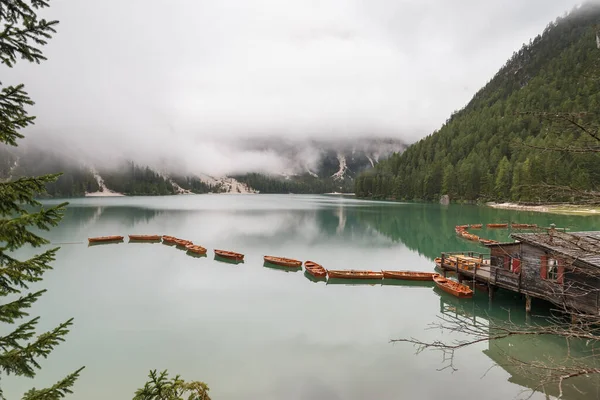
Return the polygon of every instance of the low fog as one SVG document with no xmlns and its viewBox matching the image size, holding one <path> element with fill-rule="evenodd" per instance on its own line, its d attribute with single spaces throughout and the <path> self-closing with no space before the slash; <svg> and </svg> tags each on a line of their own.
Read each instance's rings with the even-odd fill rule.
<svg viewBox="0 0 600 400">
<path fill-rule="evenodd" d="M 148 165 L 216 175 L 249 171 L 280 171 L 286 167 L 286 158 L 275 149 L 250 145 L 272 137 L 302 144 L 314 139 L 347 141 L 356 138 L 394 138 L 410 144 L 440 127 L 453 111 L 464 106 L 522 44 L 542 32 L 547 23 L 571 9 L 579 2 L 566 0 L 447 1 L 443 0 L 203 0 L 125 0 L 52 0 L 52 7 L 43 13 L 46 18 L 61 20 L 57 34 L 44 49 L 49 60 L 39 65 L 22 62 L 10 71 L 4 67 L 2 84 L 24 83 L 36 104 L 31 110 L 38 118 L 35 126 L 25 132 L 30 142 L 39 141 L 97 163 L 111 163 L 123 156 Z"/>
</svg>

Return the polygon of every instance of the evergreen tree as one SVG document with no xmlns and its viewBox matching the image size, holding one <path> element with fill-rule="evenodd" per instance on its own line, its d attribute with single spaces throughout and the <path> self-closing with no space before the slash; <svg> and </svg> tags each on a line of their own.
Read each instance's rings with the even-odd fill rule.
<svg viewBox="0 0 600 400">
<path fill-rule="evenodd" d="M 590 192 L 595 196 L 593 201 L 600 202 L 600 145 L 599 119 L 595 109 L 600 102 L 600 81 L 599 76 L 600 52 L 596 46 L 595 26 L 600 20 L 600 3 L 589 2 L 549 24 L 542 34 L 532 40 L 512 56 L 462 110 L 454 112 L 439 130 L 412 145 L 403 154 L 395 154 L 368 172 L 376 183 L 379 177 L 393 175 L 393 187 L 376 186 L 372 193 L 367 192 L 359 175 L 362 191 L 356 191 L 359 197 L 383 198 L 392 193 L 399 199 L 439 200 L 438 194 L 450 194 L 454 200 L 499 200 L 512 199 L 522 201 L 590 201 Z M 441 186 L 437 188 L 442 165 Z M 402 179 L 399 187 L 397 176 Z"/>
<path fill-rule="evenodd" d="M 503 157 L 498 166 L 496 175 L 495 184 L 495 190 L 496 198 L 501 199 L 508 198 L 511 186 L 510 178 L 511 178 L 510 162 L 508 161 L 507 156 Z"/>
<path fill-rule="evenodd" d="M 211 400 L 208 394 L 209 388 L 205 383 L 197 381 L 187 382 L 181 379 L 178 374 L 175 378 L 169 379 L 167 370 L 160 373 L 153 369 L 149 374 L 149 380 L 143 388 L 137 390 L 133 399 L 134 400 Z"/>
<path fill-rule="evenodd" d="M 56 181 L 59 174 L 36 177 L 27 177 L 0 182 L 0 297 L 6 300 L 0 306 L 0 322 L 5 324 L 0 335 L 0 379 L 9 374 L 33 378 L 40 367 L 38 360 L 47 357 L 54 348 L 63 341 L 72 323 L 70 319 L 51 330 L 35 337 L 39 317 L 30 318 L 27 310 L 40 298 L 44 291 L 28 292 L 28 285 L 41 280 L 44 273 L 51 268 L 50 263 L 54 260 L 58 248 L 48 250 L 27 260 L 20 260 L 14 257 L 14 251 L 26 245 L 37 247 L 50 243 L 29 229 L 34 228 L 46 230 L 58 223 L 62 217 L 65 204 L 45 209 L 33 197 L 45 191 L 45 185 Z M 3 29 L 1 34 L 0 60 L 6 67 L 12 67 L 18 58 L 38 63 L 45 59 L 38 46 L 43 46 L 55 31 L 58 22 L 39 19 L 36 13 L 41 8 L 48 7 L 48 2 L 41 0 L 0 0 L 0 19 L 3 23 Z M 18 140 L 24 136 L 18 131 L 32 124 L 35 118 L 29 115 L 24 107 L 34 104 L 21 85 L 2 87 L 0 94 L 0 143 L 16 146 Z M 22 398 L 27 400 L 38 399 L 50 400 L 62 398 L 69 393 L 81 370 L 79 369 L 47 389 L 30 389 Z M 29 212 L 33 208 L 42 208 L 36 212 Z M 1 388 L 0 398 L 4 399 Z M 16 328 L 9 326 L 17 324 Z"/>
</svg>

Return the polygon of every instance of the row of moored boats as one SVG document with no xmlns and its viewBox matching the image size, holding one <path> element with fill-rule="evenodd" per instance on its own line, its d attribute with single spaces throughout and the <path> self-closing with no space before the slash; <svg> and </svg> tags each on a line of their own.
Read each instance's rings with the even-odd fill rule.
<svg viewBox="0 0 600 400">
<path fill-rule="evenodd" d="M 207 250 L 205 247 L 195 244 L 191 241 L 167 235 L 128 235 L 130 242 L 143 242 L 156 243 L 161 242 L 168 245 L 175 245 L 185 249 L 190 253 L 203 256 L 207 254 Z M 226 250 L 214 249 L 215 256 L 220 257 L 238 262 L 243 262 L 244 258 L 244 254 Z M 115 235 L 113 236 L 92 237 L 88 239 L 89 244 L 112 243 L 121 242 L 124 240 L 124 236 L 119 236 Z"/>
<path fill-rule="evenodd" d="M 307 260 L 303 263 L 306 273 L 317 279 L 379 280 L 384 279 L 414 281 L 433 281 L 440 289 L 458 297 L 472 297 L 473 291 L 467 286 L 447 279 L 436 273 L 429 272 L 391 270 L 372 271 L 368 270 L 330 270 L 315 262 Z M 185 248 L 188 252 L 203 255 L 207 254 L 207 249 L 188 240 L 166 235 L 129 235 L 129 242 L 160 242 Z M 301 270 L 303 262 L 295 259 L 265 255 L 264 259 L 265 265 L 269 264 L 291 270 Z M 88 242 L 92 244 L 122 242 L 125 236 L 88 237 Z M 237 261 L 244 261 L 244 254 L 230 251 L 215 249 L 215 256 L 221 257 Z"/>
<path fill-rule="evenodd" d="M 481 229 L 483 226 L 483 224 L 471 224 L 469 225 L 459 225 L 455 226 L 455 231 L 457 235 L 467 240 L 478 242 L 485 245 L 490 244 L 495 244 L 500 242 L 494 240 L 482 238 L 477 235 L 468 232 L 468 229 Z M 510 226 L 513 229 L 526 229 L 537 228 L 537 224 L 528 224 L 512 223 Z M 488 228 L 508 228 L 509 224 L 507 223 L 493 223 L 485 225 Z"/>
</svg>

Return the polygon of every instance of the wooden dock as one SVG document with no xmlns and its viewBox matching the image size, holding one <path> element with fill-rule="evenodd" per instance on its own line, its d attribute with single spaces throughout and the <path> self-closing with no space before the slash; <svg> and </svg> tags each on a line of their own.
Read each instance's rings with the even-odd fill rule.
<svg viewBox="0 0 600 400">
<path fill-rule="evenodd" d="M 464 283 L 465 280 L 471 281 L 473 287 L 475 283 L 487 285 L 490 299 L 492 298 L 495 288 L 501 288 L 526 295 L 526 309 L 530 311 L 530 296 L 552 301 L 541 292 L 527 290 L 521 285 L 522 281 L 522 272 L 515 273 L 502 268 L 491 265 L 489 255 L 473 252 L 444 252 L 441 256 L 441 262 L 437 265 L 442 271 L 445 277 L 449 271 L 456 273 L 458 281 Z"/>
</svg>

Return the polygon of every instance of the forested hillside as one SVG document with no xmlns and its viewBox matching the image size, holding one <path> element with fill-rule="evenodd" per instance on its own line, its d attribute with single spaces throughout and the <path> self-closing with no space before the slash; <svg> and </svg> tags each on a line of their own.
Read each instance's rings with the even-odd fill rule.
<svg viewBox="0 0 600 400">
<path fill-rule="evenodd" d="M 38 176 L 54 172 L 62 172 L 62 176 L 55 182 L 48 183 L 47 186 L 48 195 L 54 197 L 65 197 L 82 196 L 87 192 L 96 192 L 99 188 L 98 183 L 89 169 L 77 163 L 59 156 L 50 151 L 35 150 L 31 149 L 19 152 L 10 151 L 5 146 L 0 149 L 0 180 L 25 176 Z"/>
<path fill-rule="evenodd" d="M 600 4 L 585 4 L 578 9 L 548 25 L 544 31 L 514 54 L 485 87 L 478 91 L 465 108 L 453 114 L 439 130 L 411 146 L 403 154 L 397 154 L 356 178 L 356 195 L 364 197 L 405 199 L 438 200 L 441 195 L 448 194 L 454 200 L 470 200 L 555 201 L 576 200 L 577 194 L 599 189 L 600 183 L 600 153 L 594 151 L 582 152 L 550 151 L 543 148 L 585 147 L 598 150 L 600 142 L 588 133 L 598 132 L 600 96 L 600 50 L 597 46 L 596 37 L 597 25 L 600 21 Z M 578 113 L 570 123 L 556 113 Z M 592 129 L 586 134 L 581 127 Z"/>
<path fill-rule="evenodd" d="M 353 189 L 353 181 L 350 177 L 343 180 L 335 180 L 331 177 L 325 178 L 320 178 L 305 174 L 288 178 L 256 173 L 251 173 L 233 177 L 239 181 L 245 183 L 254 189 L 264 194 L 282 193 L 285 194 L 289 193 L 300 194 L 320 194 L 334 192 L 351 192 Z"/>
</svg>

